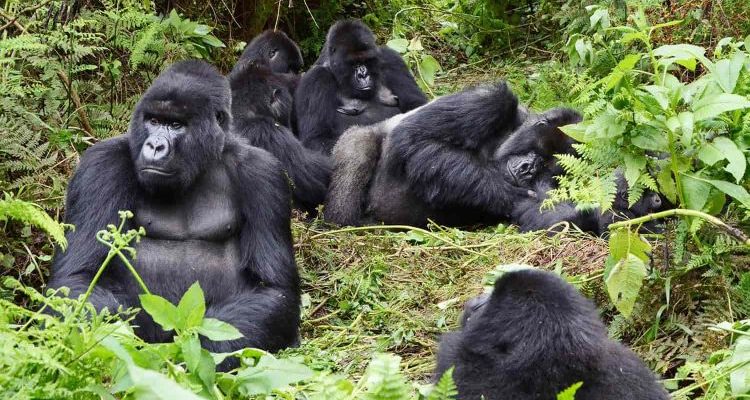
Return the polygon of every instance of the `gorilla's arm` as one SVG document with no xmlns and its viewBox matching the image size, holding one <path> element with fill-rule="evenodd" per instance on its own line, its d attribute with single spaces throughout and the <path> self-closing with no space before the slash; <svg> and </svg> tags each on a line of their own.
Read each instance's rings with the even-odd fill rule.
<svg viewBox="0 0 750 400">
<path fill-rule="evenodd" d="M 335 78 L 327 68 L 320 66 L 316 66 L 304 74 L 295 92 L 294 101 L 294 112 L 297 123 L 296 124 L 297 134 L 305 147 L 328 154 L 335 144 L 337 138 L 334 134 L 332 124 L 337 120 L 336 111 L 338 106 L 337 85 Z"/>
<path fill-rule="evenodd" d="M 120 136 L 99 143 L 88 149 L 83 155 L 80 163 L 68 187 L 65 218 L 65 222 L 75 226 L 75 230 L 67 234 L 69 245 L 67 250 L 58 254 L 51 269 L 53 273 L 49 286 L 55 288 L 65 286 L 71 289 L 70 296 L 74 298 L 85 291 L 107 254 L 108 248 L 96 241 L 96 232 L 103 229 L 109 224 L 119 224 L 118 210 L 133 210 L 135 199 L 137 195 L 137 182 L 133 169 L 127 137 Z M 102 286 L 97 284 L 89 300 L 97 309 L 108 308 L 113 312 L 120 305 L 111 292 Z"/>
<path fill-rule="evenodd" d="M 510 210 L 510 199 L 521 199 L 529 196 L 529 190 L 512 185 L 503 178 L 500 164 L 481 154 L 481 150 L 486 147 L 492 148 L 492 142 L 497 141 L 504 131 L 514 128 L 517 121 L 518 111 L 516 98 L 504 84 L 478 93 L 469 92 L 441 98 L 420 109 L 414 115 L 408 116 L 393 129 L 388 146 L 384 150 L 387 155 L 387 166 L 393 175 L 405 175 L 415 194 L 432 206 L 468 206 L 482 208 L 499 215 L 506 215 Z"/>
<path fill-rule="evenodd" d="M 311 212 L 320 204 L 324 202 L 331 174 L 332 164 L 328 157 L 316 151 L 304 148 L 298 139 L 285 127 L 266 117 L 267 118 L 256 118 L 244 125 L 244 132 L 240 132 L 240 135 L 249 139 L 251 144 L 269 151 L 279 160 L 291 179 L 294 185 L 293 195 L 295 204 L 306 211 Z"/>
<path fill-rule="evenodd" d="M 332 154 L 334 170 L 327 196 L 324 211 L 326 221 L 340 225 L 359 225 L 361 221 L 363 208 L 366 202 L 369 186 L 380 157 L 382 142 L 387 133 L 382 124 L 365 126 L 353 126 L 344 132 L 334 147 Z"/>
<path fill-rule="evenodd" d="M 461 352 L 461 332 L 450 332 L 444 334 L 440 337 L 437 358 L 437 365 L 435 370 L 434 381 L 437 382 L 447 370 L 454 366 L 457 361 L 459 352 Z"/>
<path fill-rule="evenodd" d="M 388 89 L 398 97 L 399 107 L 402 112 L 406 112 L 427 103 L 428 99 L 419 87 L 408 68 L 404 62 L 400 54 L 386 46 L 381 46 L 380 53 L 383 81 Z"/>
</svg>

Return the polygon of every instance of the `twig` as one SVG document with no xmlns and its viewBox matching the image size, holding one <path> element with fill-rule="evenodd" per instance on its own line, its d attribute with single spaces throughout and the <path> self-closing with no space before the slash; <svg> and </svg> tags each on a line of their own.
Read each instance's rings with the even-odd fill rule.
<svg viewBox="0 0 750 400">
<path fill-rule="evenodd" d="M 60 78 L 69 94 L 73 102 L 76 107 L 76 112 L 82 125 L 82 127 L 90 136 L 94 136 L 94 133 L 89 121 L 88 117 L 76 90 L 72 85 L 67 75 L 62 70 L 58 70 L 57 73 L 58 77 Z"/>
<path fill-rule="evenodd" d="M 15 26 L 18 30 L 22 33 L 26 32 L 26 28 L 21 25 L 21 24 L 17 22 L 17 16 L 15 17 L 11 17 L 8 15 L 2 10 L 0 10 L 0 16 L 9 21 L 9 22 L 4 25 L 0 27 L 0 31 L 4 30 L 11 25 Z"/>
<path fill-rule="evenodd" d="M 742 231 L 727 224 L 718 218 L 708 214 L 699 211 L 686 209 L 672 209 L 624 221 L 617 222 L 609 225 L 608 228 L 610 230 L 637 225 L 650 221 L 677 215 L 693 217 L 697 217 L 705 220 L 715 226 L 723 230 L 733 238 L 744 245 L 750 245 L 750 238 Z"/>
</svg>

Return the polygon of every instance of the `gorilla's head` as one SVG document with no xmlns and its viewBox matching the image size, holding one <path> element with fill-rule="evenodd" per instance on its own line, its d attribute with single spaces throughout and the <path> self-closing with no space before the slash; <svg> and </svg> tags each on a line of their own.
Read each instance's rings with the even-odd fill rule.
<svg viewBox="0 0 750 400">
<path fill-rule="evenodd" d="M 509 181 L 518 186 L 525 187 L 533 185 L 534 180 L 540 172 L 550 170 L 555 162 L 554 154 L 572 153 L 573 140 L 562 132 L 558 127 L 582 121 L 580 114 L 574 110 L 566 108 L 555 108 L 540 114 L 526 114 L 524 121 L 496 151 L 494 158 L 505 165 L 505 172 Z"/>
<path fill-rule="evenodd" d="M 214 67 L 202 61 L 184 61 L 175 64 L 160 74 L 138 103 L 130 123 L 129 132 L 130 149 L 139 183 L 149 192 L 180 192 L 190 186 L 201 172 L 211 163 L 220 159 L 231 122 L 231 101 L 229 83 Z"/>
<path fill-rule="evenodd" d="M 552 347 L 586 349 L 593 348 L 592 343 L 606 338 L 606 330 L 593 303 L 580 294 L 577 290 L 554 273 L 536 269 L 525 269 L 506 273 L 496 280 L 492 293 L 469 302 L 463 318 L 466 345 L 491 348 L 504 353 L 543 354 L 547 351 L 553 353 Z M 555 354 L 568 355 L 563 351 Z M 512 348 L 520 345 L 524 348 Z"/>
<path fill-rule="evenodd" d="M 303 59 L 299 47 L 283 32 L 279 31 L 267 30 L 257 36 L 248 44 L 240 58 L 240 63 L 256 61 L 267 62 L 273 72 L 280 73 L 299 73 L 303 66 Z"/>
<path fill-rule="evenodd" d="M 375 37 L 371 30 L 359 20 L 344 20 L 336 23 L 329 29 L 324 50 L 326 54 L 327 65 L 331 70 L 345 95 L 357 98 L 369 99 L 377 92 L 380 76 L 379 49 L 375 41 Z"/>
<path fill-rule="evenodd" d="M 262 117 L 269 117 L 289 128 L 291 112 L 293 79 L 287 75 L 273 73 L 267 64 L 252 62 L 236 68 L 229 76 L 229 80 L 232 93 L 232 113 L 237 123 L 244 119 Z"/>
</svg>

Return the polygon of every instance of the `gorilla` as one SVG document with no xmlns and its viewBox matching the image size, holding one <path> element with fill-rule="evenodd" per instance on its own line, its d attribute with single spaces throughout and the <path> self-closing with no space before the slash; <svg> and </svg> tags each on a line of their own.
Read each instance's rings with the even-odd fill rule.
<svg viewBox="0 0 750 400">
<path fill-rule="evenodd" d="M 297 44 L 288 37 L 284 32 L 280 31 L 267 30 L 254 38 L 245 48 L 237 64 L 241 66 L 247 63 L 258 62 L 267 63 L 272 71 L 276 73 L 286 73 L 295 75 L 299 74 L 304 64 L 301 52 Z"/>
<path fill-rule="evenodd" d="M 257 63 L 249 63 L 235 68 L 229 76 L 230 85 L 232 92 L 232 110 L 234 121 L 234 133 L 249 140 L 250 144 L 267 150 L 277 158 L 293 183 L 293 198 L 295 206 L 313 215 L 318 205 L 323 203 L 329 183 L 332 167 L 329 157 L 316 151 L 305 148 L 289 129 L 289 118 L 291 109 L 292 97 L 286 82 L 287 77 L 273 72 L 268 66 Z"/>
<path fill-rule="evenodd" d="M 342 132 L 352 125 L 367 125 L 384 120 L 397 114 L 411 110 L 426 103 L 426 96 L 422 93 L 400 55 L 387 47 L 377 47 L 373 34 L 367 26 L 356 20 L 337 21 L 330 29 L 321 55 L 316 64 L 302 77 L 294 97 L 295 130 L 305 146 L 329 154 Z"/>
<path fill-rule="evenodd" d="M 297 344 L 300 318 L 300 283 L 293 253 L 290 225 L 291 197 L 289 186 L 278 161 L 270 154 L 229 133 L 231 122 L 231 95 L 228 81 L 213 67 L 203 61 L 185 61 L 174 64 L 158 77 L 136 105 L 127 134 L 100 142 L 85 152 L 68 188 L 65 221 L 77 228 L 68 234 L 69 249 L 57 253 L 52 267 L 51 288 L 69 287 L 71 297 L 84 293 L 107 254 L 107 248 L 94 240 L 97 231 L 118 222 L 118 210 L 132 210 L 135 216 L 126 228 L 145 227 L 147 236 L 133 246 L 138 252 L 133 265 L 151 291 L 176 304 L 191 284 L 198 280 L 205 293 L 206 315 L 232 324 L 245 336 L 237 340 L 216 342 L 204 339 L 203 345 L 212 352 L 228 352 L 249 346 L 274 351 Z M 102 275 L 89 300 L 98 309 L 116 310 L 120 307 L 139 307 L 140 288 L 125 266 L 116 257 Z M 149 342 L 170 341 L 174 332 L 165 332 L 145 313 L 141 312 L 135 317 L 136 333 Z M 228 368 L 237 360 L 230 360 L 221 367 Z"/>
<path fill-rule="evenodd" d="M 461 330 L 443 335 L 440 340 L 435 380 L 439 379 L 449 368 L 454 367 L 453 376 L 460 400 L 498 400 L 555 399 L 558 393 L 578 382 L 584 382 L 575 395 L 576 400 L 667 400 L 669 396 L 656 377 L 629 348 L 610 339 L 593 303 L 555 274 L 539 270 L 525 269 L 504 274 L 496 282 L 492 294 L 475 298 L 466 304 Z"/>
<path fill-rule="evenodd" d="M 531 189 L 514 184 L 503 172 L 500 163 L 494 159 L 494 154 L 500 143 L 522 124 L 527 117 L 526 109 L 518 106 L 517 98 L 504 83 L 476 87 L 437 99 L 426 105 L 372 126 L 353 127 L 344 134 L 333 151 L 334 172 L 324 211 L 326 220 L 342 225 L 358 225 L 364 223 L 377 222 L 423 226 L 430 220 L 449 226 L 467 226 L 497 222 L 508 217 L 514 202 L 537 195 Z"/>
</svg>

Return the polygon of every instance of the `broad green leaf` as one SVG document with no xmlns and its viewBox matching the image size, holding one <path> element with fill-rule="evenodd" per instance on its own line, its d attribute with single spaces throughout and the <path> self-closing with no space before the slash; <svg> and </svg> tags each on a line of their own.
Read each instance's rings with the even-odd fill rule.
<svg viewBox="0 0 750 400">
<path fill-rule="evenodd" d="M 739 184 L 745 173 L 747 162 L 743 153 L 732 140 L 726 137 L 717 137 L 713 142 L 713 143 L 728 161 L 728 165 L 724 169 L 731 174 Z"/>
<path fill-rule="evenodd" d="M 206 310 L 204 294 L 198 282 L 197 281 L 190 286 L 183 296 L 178 305 L 179 322 L 180 324 L 179 328 L 184 329 L 200 326 Z"/>
<path fill-rule="evenodd" d="M 651 245 L 638 234 L 626 228 L 621 228 L 611 232 L 609 240 L 609 254 L 605 264 L 604 276 L 606 281 L 613 269 L 618 263 L 627 258 L 629 254 L 637 257 L 645 263 L 650 261 Z"/>
<path fill-rule="evenodd" d="M 437 60 L 431 55 L 426 54 L 421 56 L 421 60 L 418 66 L 420 75 L 425 82 L 430 86 L 434 84 L 435 75 L 437 71 L 442 70 Z"/>
<path fill-rule="evenodd" d="M 705 53 L 705 49 L 701 47 L 689 44 L 678 44 L 676 45 L 665 45 L 658 48 L 653 51 L 653 54 L 660 59 L 658 63 L 663 66 L 667 67 L 672 64 L 679 64 L 692 71 L 694 71 L 696 66 L 696 60 L 699 61 L 705 65 L 713 65 L 704 55 Z"/>
<path fill-rule="evenodd" d="M 658 85 L 649 85 L 642 88 L 651 94 L 661 108 L 661 109 L 666 111 L 670 108 L 669 99 L 669 91 L 666 87 Z"/>
<path fill-rule="evenodd" d="M 198 333 L 214 341 L 224 341 L 237 339 L 243 337 L 243 334 L 233 326 L 217 319 L 211 318 L 204 318 L 202 324 L 198 329 Z"/>
<path fill-rule="evenodd" d="M 615 138 L 620 136 L 626 131 L 626 123 L 617 119 L 618 113 L 613 109 L 609 108 L 608 110 L 595 118 L 589 126 L 586 133 L 587 138 Z"/>
<path fill-rule="evenodd" d="M 628 254 L 626 258 L 619 261 L 612 269 L 605 281 L 610 299 L 618 310 L 624 317 L 628 318 L 631 314 L 640 289 L 647 274 L 646 265 L 644 261 L 632 254 Z"/>
<path fill-rule="evenodd" d="M 586 122 L 582 122 L 582 123 L 566 125 L 558 128 L 563 132 L 570 137 L 574 139 L 578 142 L 585 143 L 586 133 L 587 128 L 588 124 Z"/>
<path fill-rule="evenodd" d="M 725 112 L 730 111 L 747 108 L 750 107 L 750 101 L 746 97 L 734 94 L 723 93 L 719 94 L 707 95 L 692 104 L 692 109 L 694 113 L 694 117 L 696 121 L 701 121 L 713 118 Z"/>
<path fill-rule="evenodd" d="M 632 144 L 644 150 L 659 151 L 667 151 L 668 147 L 667 132 L 655 128 L 647 125 L 641 125 L 635 127 L 632 132 L 633 134 L 631 141 Z"/>
<path fill-rule="evenodd" d="M 141 368 L 134 365 L 128 365 L 128 373 L 133 384 L 133 392 L 134 398 L 141 400 L 170 400 L 174 399 L 189 400 L 202 400 L 202 398 L 189 390 L 183 387 L 168 377 L 155 371 Z"/>
<path fill-rule="evenodd" d="M 197 372 L 198 376 L 203 383 L 204 387 L 208 392 L 212 391 L 215 383 L 216 373 L 216 364 L 210 352 L 204 349 L 201 349 L 200 354 L 200 361 L 197 367 Z"/>
<path fill-rule="evenodd" d="M 610 20 L 608 10 L 607 8 L 598 8 L 590 17 L 590 27 L 594 29 L 598 23 L 603 29 L 610 28 Z"/>
<path fill-rule="evenodd" d="M 631 153 L 627 153 L 624 155 L 625 167 L 625 178 L 629 186 L 631 187 L 635 185 L 639 176 L 646 166 L 646 158 L 642 155 L 636 155 Z"/>
<path fill-rule="evenodd" d="M 157 323 L 166 331 L 174 330 L 179 325 L 177 308 L 175 306 L 165 299 L 157 295 L 149 294 L 144 294 L 139 296 L 142 307 L 153 319 Z"/>
<path fill-rule="evenodd" d="M 712 166 L 718 162 L 725 159 L 725 156 L 714 143 L 710 142 L 703 145 L 698 153 L 698 159 L 708 166 Z"/>
<path fill-rule="evenodd" d="M 702 210 L 707 201 L 710 189 L 710 185 L 705 181 L 694 176 L 683 174 L 681 176 L 683 196 L 686 203 L 684 206 L 690 209 L 697 210 Z"/>
<path fill-rule="evenodd" d="M 409 40 L 402 38 L 394 38 L 396 39 L 392 39 L 386 43 L 387 46 L 397 52 L 402 54 L 406 52 L 409 44 Z"/>
<path fill-rule="evenodd" d="M 287 359 L 277 359 L 269 355 L 264 355 L 255 366 L 241 370 L 237 375 L 236 382 L 242 395 L 247 396 L 267 394 L 271 394 L 274 390 L 281 389 L 291 384 L 299 382 L 309 378 L 313 375 L 313 371 L 303 364 Z"/>
<path fill-rule="evenodd" d="M 180 346 L 183 358 L 185 361 L 190 372 L 196 371 L 201 360 L 201 344 L 199 338 L 194 333 L 180 339 Z"/>
<path fill-rule="evenodd" d="M 662 168 L 656 177 L 660 192 L 673 204 L 677 204 L 677 189 L 670 168 Z"/>
<path fill-rule="evenodd" d="M 750 195 L 744 187 L 728 182 L 720 180 L 705 180 L 709 183 L 726 194 L 732 197 L 738 201 L 743 204 L 743 207 L 750 208 Z"/>
<path fill-rule="evenodd" d="M 745 54 L 741 52 L 736 52 L 731 59 L 723 59 L 718 61 L 715 66 L 715 74 L 712 75 L 714 79 L 724 91 L 726 93 L 733 93 L 737 83 L 740 73 L 743 69 L 745 58 Z"/>
<path fill-rule="evenodd" d="M 750 337 L 742 335 L 735 341 L 731 357 L 726 362 L 727 366 L 733 371 L 730 374 L 730 384 L 733 395 L 741 396 L 747 394 L 750 390 Z"/>
<path fill-rule="evenodd" d="M 693 113 L 688 111 L 684 111 L 679 113 L 677 117 L 680 124 L 680 128 L 682 132 L 682 137 L 681 137 L 683 145 L 689 148 L 692 140 L 694 129 L 694 117 Z"/>
<path fill-rule="evenodd" d="M 583 382 L 577 382 L 558 394 L 557 395 L 556 399 L 559 400 L 575 400 L 575 395 L 577 391 L 583 384 Z"/>
<path fill-rule="evenodd" d="M 210 46 L 218 48 L 222 48 L 226 47 L 224 43 L 216 37 L 212 35 L 207 35 L 203 37 L 202 37 L 201 41 Z"/>
</svg>

